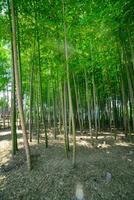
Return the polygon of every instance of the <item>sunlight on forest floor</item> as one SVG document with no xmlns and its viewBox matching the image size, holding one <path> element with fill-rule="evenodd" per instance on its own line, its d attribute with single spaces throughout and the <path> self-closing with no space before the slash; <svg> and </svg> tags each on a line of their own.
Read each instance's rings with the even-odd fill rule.
<svg viewBox="0 0 134 200">
<path fill-rule="evenodd" d="M 72 157 L 72 139 L 70 136 L 70 144 L 71 150 L 69 154 L 69 159 L 65 159 L 64 150 L 64 141 L 62 135 L 58 135 L 55 141 L 51 132 L 49 139 L 49 148 L 45 149 L 44 133 L 41 136 L 41 140 L 38 147 L 35 135 L 32 143 L 30 143 L 33 163 L 33 170 L 29 173 L 26 168 L 25 155 L 23 147 L 23 141 L 21 132 L 18 133 L 19 151 L 13 161 L 11 154 L 11 139 L 10 131 L 0 132 L 0 199 L 5 200 L 11 199 L 20 200 L 20 199 L 27 200 L 35 199 L 36 200 L 40 199 L 49 200 L 73 200 L 76 190 L 77 183 L 82 183 L 84 194 L 86 200 L 133 200 L 134 198 L 133 190 L 134 180 L 134 156 L 133 143 L 128 143 L 122 140 L 122 136 L 118 135 L 116 143 L 113 136 L 110 137 L 110 133 L 100 134 L 97 141 L 95 137 L 91 140 L 90 135 L 77 135 L 77 159 L 75 168 L 72 167 L 71 159 Z"/>
</svg>

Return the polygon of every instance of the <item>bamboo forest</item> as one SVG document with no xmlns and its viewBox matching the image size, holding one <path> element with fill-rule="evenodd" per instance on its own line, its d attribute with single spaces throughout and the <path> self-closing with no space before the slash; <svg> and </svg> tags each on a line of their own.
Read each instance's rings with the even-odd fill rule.
<svg viewBox="0 0 134 200">
<path fill-rule="evenodd" d="M 134 0 L 0 0 L 0 200 L 134 200 Z"/>
</svg>

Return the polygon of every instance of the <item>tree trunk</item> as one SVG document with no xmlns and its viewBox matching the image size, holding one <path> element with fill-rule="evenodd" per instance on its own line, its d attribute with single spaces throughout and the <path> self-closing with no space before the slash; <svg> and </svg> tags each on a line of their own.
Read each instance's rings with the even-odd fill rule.
<svg viewBox="0 0 134 200">
<path fill-rule="evenodd" d="M 25 121 L 22 102 L 22 97 L 20 85 L 20 81 L 18 65 L 18 56 L 17 51 L 16 34 L 16 22 L 15 11 L 14 0 L 11 0 L 11 11 L 12 27 L 12 36 L 13 44 L 13 48 L 12 52 L 13 56 L 14 60 L 13 58 L 15 73 L 15 77 L 16 89 L 16 93 L 18 104 L 19 113 L 21 121 L 22 131 L 23 135 L 24 145 L 26 153 L 27 163 L 28 169 L 31 170 L 31 164 L 30 149 L 29 147 L 27 135 Z"/>
<path fill-rule="evenodd" d="M 98 115 L 97 117 L 98 113 L 98 107 L 96 97 L 97 99 L 96 94 L 96 88 L 94 79 L 94 75 L 92 75 L 92 79 L 93 89 L 93 95 L 94 109 L 94 113 L 95 117 L 94 115 L 95 119 L 95 126 L 96 138 L 97 140 L 98 134 L 98 128 L 97 119 Z"/>
<path fill-rule="evenodd" d="M 64 0 L 62 0 L 63 8 L 63 15 L 64 31 L 64 46 L 65 62 L 66 71 L 67 79 L 68 90 L 69 104 L 69 108 L 71 116 L 72 125 L 73 139 L 73 157 L 72 162 L 74 167 L 75 166 L 76 158 L 76 137 L 75 128 L 74 115 L 72 101 L 71 89 L 70 84 L 70 76 L 69 72 L 68 59 L 68 55 L 67 40 L 67 33 L 66 26 L 65 15 Z"/>
<path fill-rule="evenodd" d="M 11 98 L 11 127 L 12 143 L 12 155 L 15 155 L 17 150 L 18 150 L 17 138 L 16 127 L 16 103 L 15 88 L 15 77 L 14 62 L 14 58 L 13 53 L 12 54 L 12 83 Z M 8 6 L 8 10 L 10 25 L 10 29 L 12 35 L 12 30 L 11 17 L 11 12 L 10 7 L 9 0 L 7 2 Z M 13 52 L 13 43 L 12 36 L 11 37 L 11 44 L 12 52 Z"/>
<path fill-rule="evenodd" d="M 29 134 L 30 138 L 30 142 L 32 142 L 32 130 L 33 116 L 33 112 L 32 114 L 33 110 L 33 69 L 34 71 L 33 66 L 34 65 L 33 62 L 31 67 L 30 82 L 30 104 L 29 119 L 29 132 L 30 136 Z"/>
<path fill-rule="evenodd" d="M 47 149 L 48 145 L 48 139 L 46 126 L 45 121 L 44 109 L 43 100 L 42 89 L 42 85 L 41 70 L 40 55 L 40 44 L 39 35 L 38 34 L 39 34 L 37 30 L 37 35 L 38 50 L 38 74 L 39 84 L 40 98 L 41 108 L 41 112 L 43 123 L 45 134 L 45 144 Z"/>
<path fill-rule="evenodd" d="M 82 131 L 81 123 L 80 116 L 79 105 L 79 101 L 77 89 L 75 78 L 73 73 L 74 87 L 75 91 L 76 103 L 77 111 L 78 123 L 79 121 L 80 134 Z"/>
<path fill-rule="evenodd" d="M 86 70 L 84 70 L 85 79 L 86 93 L 86 98 L 88 113 L 88 122 L 89 128 L 89 132 L 92 138 L 92 132 L 91 123 L 91 119 L 90 106 L 90 102 L 89 95 L 88 84 Z"/>
</svg>

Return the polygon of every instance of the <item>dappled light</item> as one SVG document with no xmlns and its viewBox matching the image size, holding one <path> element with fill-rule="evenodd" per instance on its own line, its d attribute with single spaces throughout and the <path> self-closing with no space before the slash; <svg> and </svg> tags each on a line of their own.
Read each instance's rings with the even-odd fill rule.
<svg viewBox="0 0 134 200">
<path fill-rule="evenodd" d="M 1 164 L 0 171 L 0 182 L 1 188 L 2 193 L 0 193 L 4 199 L 8 199 L 11 195 L 13 199 L 26 198 L 30 198 L 37 199 L 38 195 L 40 195 L 42 199 L 44 194 L 46 198 L 53 199 L 55 195 L 58 200 L 62 194 L 66 198 L 70 199 L 75 196 L 83 196 L 88 199 L 88 195 L 96 196 L 97 199 L 99 195 L 107 195 L 110 191 L 109 184 L 117 191 L 120 187 L 124 188 L 122 191 L 122 195 L 125 195 L 125 189 L 126 187 L 127 191 L 131 193 L 131 187 L 128 187 L 127 184 L 129 182 L 133 183 L 133 179 L 129 178 L 133 176 L 134 152 L 130 142 L 128 146 L 122 145 L 117 145 L 119 138 L 111 144 L 112 136 L 110 140 L 108 135 L 101 143 L 102 138 L 97 140 L 95 138 L 91 140 L 90 136 L 81 135 L 76 137 L 78 154 L 77 157 L 77 164 L 76 168 L 72 168 L 71 159 L 66 159 L 64 155 L 64 137 L 60 135 L 56 136 L 60 138 L 55 140 L 52 134 L 49 138 L 49 149 L 45 149 L 44 134 L 42 134 L 42 138 L 38 147 L 36 140 L 36 136 L 34 136 L 33 141 L 31 146 L 32 154 L 32 160 L 34 168 L 29 175 L 28 171 L 26 169 L 25 157 L 24 150 L 24 146 L 22 149 L 21 139 L 18 140 L 19 150 L 16 156 L 12 160 L 10 148 L 10 145 L 5 146 L 5 154 L 7 150 L 8 159 L 3 160 Z M 70 150 L 69 157 L 71 157 L 72 147 L 72 141 L 70 144 Z M 125 169 L 125 173 L 123 176 L 122 173 Z M 117 196 L 116 192 L 112 195 Z M 79 187 L 79 183 L 83 187 Z M 6 133 L 9 135 L 9 132 Z M 13 192 L 15 189 L 15 193 Z"/>
<path fill-rule="evenodd" d="M 123 147 L 127 146 L 125 147 L 132 145 L 125 142 L 121 143 L 123 142 L 120 142 L 115 144 L 118 146 L 125 146 Z"/>
<path fill-rule="evenodd" d="M 88 142 L 84 140 L 79 139 L 77 142 L 78 145 L 90 148 L 92 148 L 92 145 Z"/>
</svg>

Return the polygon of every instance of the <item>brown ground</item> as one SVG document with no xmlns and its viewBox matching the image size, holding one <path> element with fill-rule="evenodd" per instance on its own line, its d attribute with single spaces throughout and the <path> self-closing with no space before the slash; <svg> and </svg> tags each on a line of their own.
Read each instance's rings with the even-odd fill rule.
<svg viewBox="0 0 134 200">
<path fill-rule="evenodd" d="M 72 168 L 71 160 L 72 150 L 70 153 L 70 158 L 67 160 L 64 155 L 64 151 L 63 138 L 59 135 L 56 141 L 51 137 L 49 137 L 49 148 L 45 149 L 44 137 L 42 136 L 40 145 L 38 147 L 36 140 L 34 140 L 31 146 L 32 157 L 34 168 L 30 173 L 27 171 L 21 133 L 19 133 L 19 151 L 13 161 L 11 157 L 11 138 L 10 131 L 3 132 L 0 132 L 0 200 L 7 200 L 11 199 L 16 200 L 58 200 L 73 200 L 75 195 L 75 189 L 78 182 L 82 184 L 86 200 L 134 200 L 134 147 L 132 143 L 128 143 L 121 141 L 121 137 L 117 136 L 117 141 L 115 142 L 113 137 L 109 136 L 109 133 L 105 133 L 99 137 L 98 142 L 94 139 L 92 143 L 89 136 L 77 136 L 77 164 L 75 168 Z M 107 172 L 111 173 L 111 178 L 108 182 L 106 176 Z"/>
</svg>

